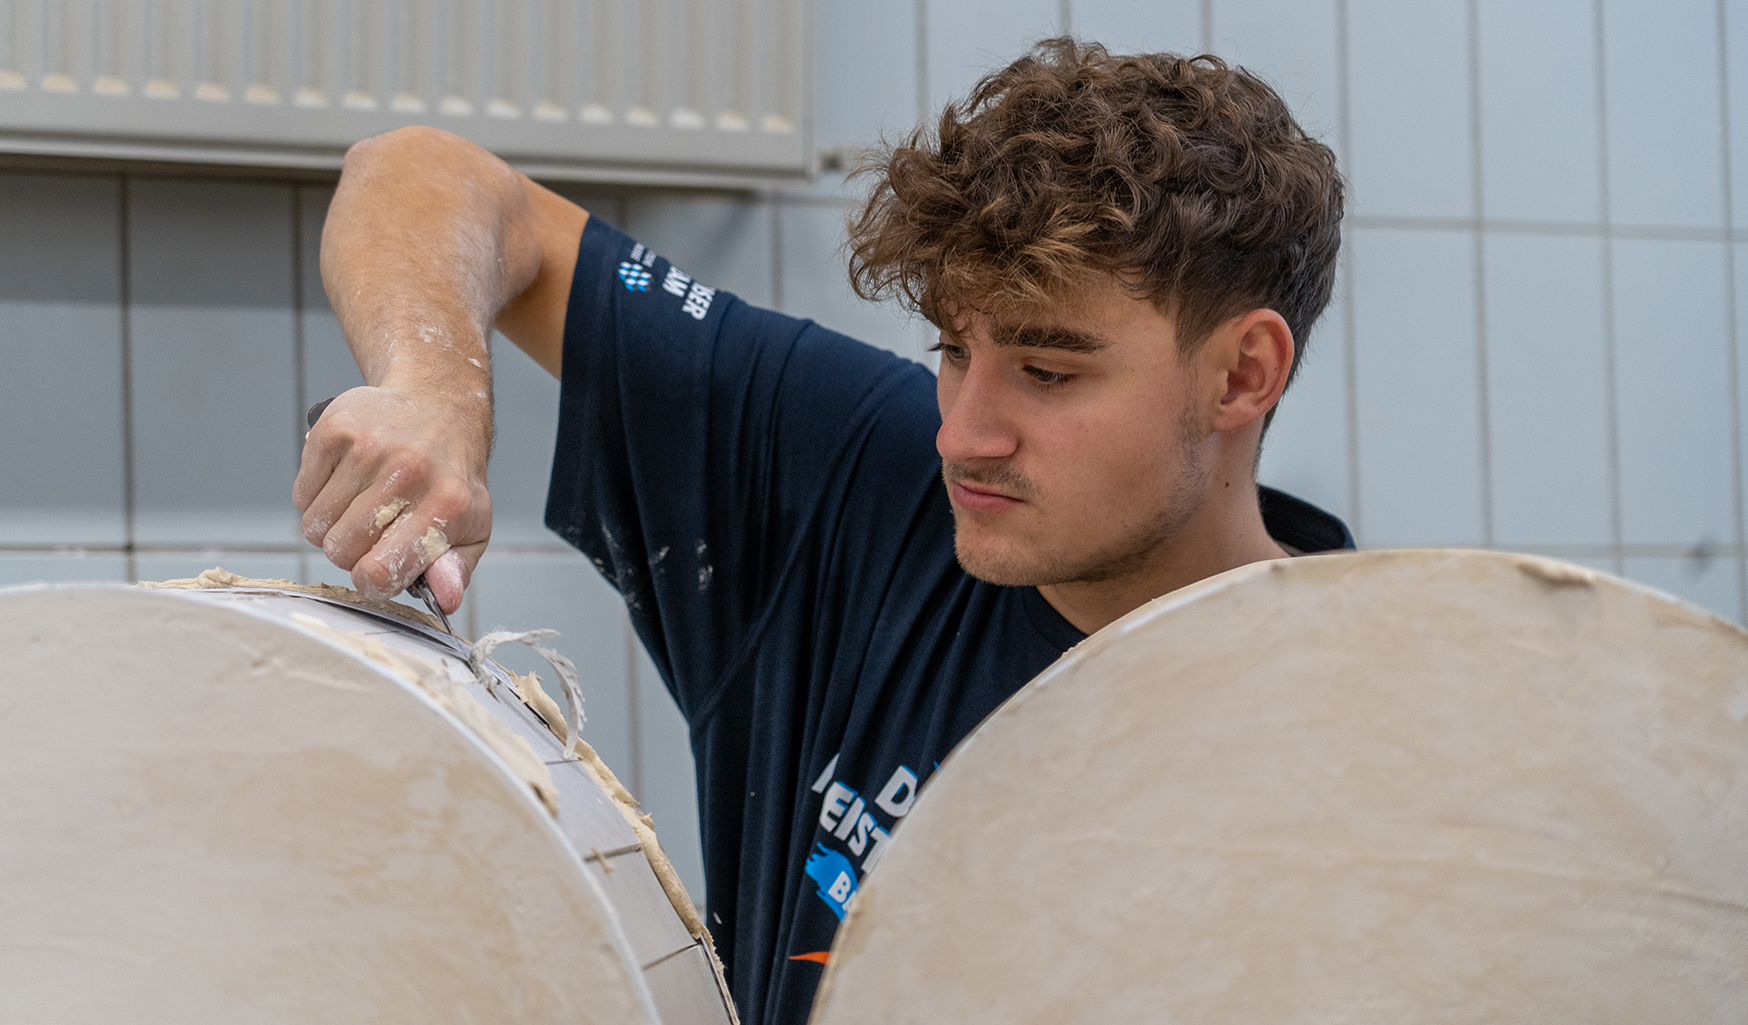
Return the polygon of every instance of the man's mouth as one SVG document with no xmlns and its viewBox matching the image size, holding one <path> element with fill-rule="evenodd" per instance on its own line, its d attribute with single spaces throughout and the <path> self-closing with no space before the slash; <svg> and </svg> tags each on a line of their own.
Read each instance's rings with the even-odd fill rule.
<svg viewBox="0 0 1748 1025">
<path fill-rule="evenodd" d="M 961 480 L 955 480 L 949 484 L 949 491 L 954 505 L 969 511 L 978 512 L 996 512 L 1008 510 L 1024 504 L 1022 500 L 980 485 L 969 484 Z"/>
</svg>

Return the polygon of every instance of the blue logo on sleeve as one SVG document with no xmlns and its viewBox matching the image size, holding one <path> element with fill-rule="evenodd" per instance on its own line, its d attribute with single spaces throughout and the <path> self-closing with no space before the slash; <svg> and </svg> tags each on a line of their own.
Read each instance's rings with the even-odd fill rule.
<svg viewBox="0 0 1748 1025">
<path fill-rule="evenodd" d="M 805 865 L 805 873 L 818 883 L 817 896 L 825 902 L 839 919 L 844 918 L 848 902 L 858 889 L 855 869 L 844 855 L 821 844 L 816 843 L 817 853 L 810 856 Z"/>
<path fill-rule="evenodd" d="M 651 276 L 648 270 L 630 260 L 619 263 L 618 274 L 628 291 L 642 291 L 647 292 L 651 281 Z"/>
</svg>

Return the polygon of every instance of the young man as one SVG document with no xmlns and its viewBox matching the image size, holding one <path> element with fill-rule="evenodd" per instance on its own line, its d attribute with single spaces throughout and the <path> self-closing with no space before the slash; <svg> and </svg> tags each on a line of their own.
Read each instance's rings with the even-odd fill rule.
<svg viewBox="0 0 1748 1025">
<path fill-rule="evenodd" d="M 1124 57 L 1057 39 L 981 83 L 971 98 L 887 154 L 851 235 L 853 280 L 865 296 L 899 294 L 940 327 L 940 374 L 719 292 L 467 143 L 425 128 L 363 142 L 351 152 L 323 234 L 324 283 L 369 385 L 338 397 L 310 435 L 294 492 L 307 532 L 367 595 L 391 596 L 427 567 L 442 605 L 452 609 L 491 532 L 485 474 L 492 428 L 486 343 L 493 324 L 562 381 L 561 418 L 546 521 L 613 581 L 689 723 L 697 764 L 711 925 L 744 1021 L 802 1022 L 840 916 L 940 759 L 993 708 L 1080 639 L 1158 595 L 1247 562 L 1351 544 L 1339 521 L 1253 481 L 1261 434 L 1332 286 L 1343 194 L 1330 150 L 1305 136 L 1268 86 L 1211 58 Z"/>
</svg>

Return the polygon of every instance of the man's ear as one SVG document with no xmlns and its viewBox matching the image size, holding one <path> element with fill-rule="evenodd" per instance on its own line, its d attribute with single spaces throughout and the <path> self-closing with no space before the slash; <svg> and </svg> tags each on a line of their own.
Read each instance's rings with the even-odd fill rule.
<svg viewBox="0 0 1748 1025">
<path fill-rule="evenodd" d="M 1262 418 L 1278 401 L 1286 385 L 1296 349 L 1292 331 L 1280 314 L 1270 309 L 1258 309 L 1228 321 L 1218 328 L 1206 347 L 1215 365 L 1206 367 L 1222 385 L 1210 427 L 1219 433 L 1239 430 Z"/>
</svg>

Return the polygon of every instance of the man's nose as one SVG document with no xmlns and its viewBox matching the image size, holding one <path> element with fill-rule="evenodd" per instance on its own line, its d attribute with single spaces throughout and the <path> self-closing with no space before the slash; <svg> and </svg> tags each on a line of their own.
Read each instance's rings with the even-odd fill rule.
<svg viewBox="0 0 1748 1025">
<path fill-rule="evenodd" d="M 943 392 L 942 425 L 937 435 L 937 450 L 946 463 L 965 463 L 980 459 L 999 459 L 1011 456 L 1017 447 L 1017 436 L 1011 416 L 1010 400 L 999 374 L 987 366 L 981 367 L 974 361 L 957 383 Z"/>
</svg>

